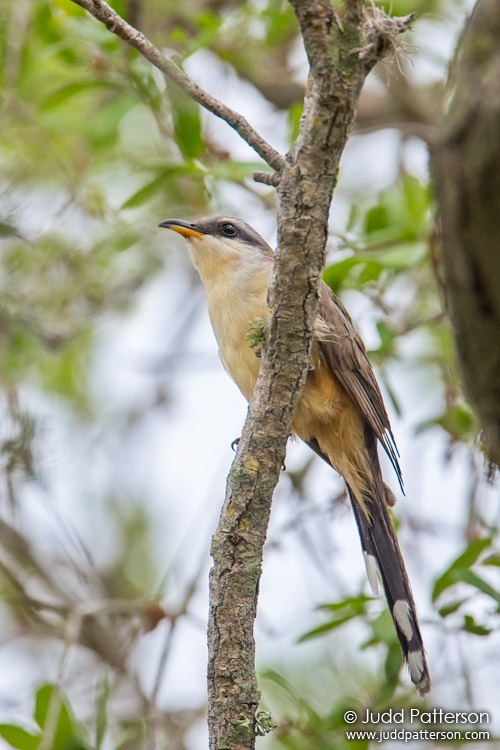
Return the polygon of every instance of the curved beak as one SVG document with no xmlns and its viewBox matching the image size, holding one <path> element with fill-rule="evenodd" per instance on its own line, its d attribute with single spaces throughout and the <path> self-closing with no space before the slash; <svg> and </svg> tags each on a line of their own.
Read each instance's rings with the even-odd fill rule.
<svg viewBox="0 0 500 750">
<path fill-rule="evenodd" d="M 159 225 L 159 227 L 170 229 L 178 233 L 186 239 L 193 238 L 201 238 L 204 234 L 196 225 L 183 220 L 175 219 L 171 219 L 163 221 Z"/>
</svg>

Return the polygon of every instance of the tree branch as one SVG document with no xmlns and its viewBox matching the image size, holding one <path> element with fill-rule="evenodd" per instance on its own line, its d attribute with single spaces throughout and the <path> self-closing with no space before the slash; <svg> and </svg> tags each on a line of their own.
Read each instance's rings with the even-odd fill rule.
<svg viewBox="0 0 500 750">
<path fill-rule="evenodd" d="M 448 112 L 442 123 L 438 142 L 433 155 L 432 165 L 442 229 L 442 261 L 447 299 L 466 391 L 480 418 L 489 458 L 500 466 L 500 265 L 498 261 L 498 248 L 500 233 L 500 50 L 498 46 L 500 20 L 497 0 L 479 0 L 464 31 L 452 70 L 453 95 Z"/>
<path fill-rule="evenodd" d="M 256 152 L 265 162 L 275 170 L 279 171 L 283 163 L 283 157 L 267 143 L 242 115 L 236 112 L 214 97 L 193 81 L 186 73 L 139 31 L 124 20 L 103 0 L 71 0 L 84 9 L 101 22 L 113 33 L 141 53 L 148 61 L 162 72 L 189 96 L 207 110 L 227 122 Z"/>
</svg>

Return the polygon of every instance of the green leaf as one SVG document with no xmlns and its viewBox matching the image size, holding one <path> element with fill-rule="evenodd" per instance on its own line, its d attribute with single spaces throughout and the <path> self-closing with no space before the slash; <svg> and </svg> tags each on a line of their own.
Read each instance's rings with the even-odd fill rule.
<svg viewBox="0 0 500 750">
<path fill-rule="evenodd" d="M 323 279 L 328 286 L 335 292 L 338 292 L 340 288 L 352 269 L 356 266 L 359 261 L 354 257 L 349 257 L 334 263 L 324 270 Z"/>
<path fill-rule="evenodd" d="M 346 286 L 357 288 L 369 282 L 378 280 L 384 270 L 384 266 L 376 260 L 369 258 L 356 256 L 352 256 L 335 263 L 328 267 L 323 274 L 323 278 L 325 282 L 334 292 L 338 292 L 341 287 Z"/>
<path fill-rule="evenodd" d="M 36 695 L 35 710 L 34 717 L 39 726 L 43 729 L 45 728 L 50 705 L 53 698 L 57 705 L 62 707 L 60 697 L 55 692 L 52 684 L 44 684 L 37 690 Z"/>
<path fill-rule="evenodd" d="M 271 0 L 263 10 L 262 15 L 267 24 L 267 32 L 266 37 L 267 43 L 273 47 L 280 46 L 286 42 L 294 32 L 296 27 L 296 20 L 290 5 L 279 0 Z"/>
<path fill-rule="evenodd" d="M 141 747 L 146 747 L 146 743 L 149 737 L 149 733 L 145 726 L 145 722 L 136 721 L 125 729 L 121 731 L 113 746 L 113 750 L 130 750 L 130 748 Z"/>
<path fill-rule="evenodd" d="M 79 95 L 83 92 L 93 90 L 100 90 L 112 88 L 116 88 L 116 84 L 105 80 L 94 80 L 91 79 L 82 81 L 75 81 L 69 84 L 63 86 L 57 89 L 46 97 L 42 104 L 42 109 L 50 109 L 65 103 L 74 97 Z"/>
<path fill-rule="evenodd" d="M 162 187 L 173 175 L 182 174 L 186 174 L 188 170 L 185 164 L 174 164 L 168 166 L 135 192 L 121 205 L 121 209 L 133 209 L 137 208 L 158 196 Z"/>
<path fill-rule="evenodd" d="M 483 626 L 479 625 L 471 615 L 464 615 L 463 630 L 478 636 L 484 636 L 488 635 L 493 631 Z"/>
<path fill-rule="evenodd" d="M 368 211 L 365 218 L 365 231 L 367 235 L 369 235 L 375 232 L 388 228 L 392 224 L 390 217 L 389 212 L 386 206 L 382 204 L 378 204 Z"/>
<path fill-rule="evenodd" d="M 404 16 L 411 13 L 415 13 L 419 15 L 424 13 L 429 14 L 438 12 L 439 7 L 438 0 L 377 0 L 377 4 L 384 8 L 387 13 L 393 17 Z"/>
<path fill-rule="evenodd" d="M 471 570 L 465 570 L 461 572 L 460 579 L 461 581 L 474 587 L 491 598 L 500 606 L 500 592 Z"/>
<path fill-rule="evenodd" d="M 206 6 L 203 10 L 196 12 L 191 11 L 192 15 L 189 31 L 179 26 L 172 28 L 171 39 L 176 43 L 176 47 L 182 47 L 182 60 L 185 60 L 199 50 L 209 48 L 216 40 L 220 40 L 220 30 L 224 20 L 224 14 L 209 11 Z M 197 33 L 192 33 L 196 29 Z"/>
<path fill-rule="evenodd" d="M 401 669 L 403 665 L 403 657 L 399 643 L 395 640 L 389 644 L 384 664 L 384 669 L 387 682 L 389 685 L 396 686 L 398 682 Z"/>
<path fill-rule="evenodd" d="M 487 565 L 491 566 L 500 567 L 500 553 L 496 552 L 483 559 L 482 563 L 483 565 Z"/>
<path fill-rule="evenodd" d="M 429 192 L 427 186 L 422 184 L 417 178 L 411 175 L 405 175 L 403 181 L 403 194 L 405 199 L 408 217 L 413 225 L 417 235 L 427 221 L 427 215 L 429 208 Z"/>
<path fill-rule="evenodd" d="M 369 258 L 376 261 L 386 270 L 396 272 L 407 270 L 420 266 L 427 256 L 427 246 L 425 242 L 419 241 L 411 241 L 399 238 L 397 243 L 388 241 L 386 247 L 372 249 L 369 243 L 365 249 L 365 255 L 369 252 Z M 378 245 L 379 241 L 375 244 Z"/>
<path fill-rule="evenodd" d="M 350 232 L 354 231 L 359 224 L 361 220 L 362 213 L 359 205 L 355 203 L 352 203 L 350 209 L 346 227 L 346 231 Z"/>
<path fill-rule="evenodd" d="M 329 621 L 310 630 L 303 634 L 298 640 L 299 643 L 321 636 L 337 628 L 356 617 L 365 613 L 367 603 L 373 598 L 364 596 L 351 597 L 340 602 L 324 604 L 318 607 L 319 610 L 326 611 L 334 615 Z"/>
<path fill-rule="evenodd" d="M 324 635 L 339 627 L 358 615 L 352 614 L 335 619 L 309 630 L 298 638 L 297 642 L 301 643 Z"/>
<path fill-rule="evenodd" d="M 62 43 L 60 24 L 55 20 L 55 13 L 48 2 L 35 4 L 35 10 L 32 16 L 33 27 L 36 32 L 36 35 L 46 50 L 51 50 L 53 54 L 57 54 L 66 64 L 71 65 L 77 63 L 78 59 L 78 55 L 71 45 Z"/>
<path fill-rule="evenodd" d="M 51 354 L 39 361 L 39 373 L 45 387 L 51 391 L 71 400 L 82 409 L 87 409 L 88 403 L 87 383 L 86 376 L 89 365 L 89 357 L 90 341 L 87 334 L 83 333 L 79 336 L 75 336 L 71 342 L 67 344 L 61 352 L 56 354 Z"/>
<path fill-rule="evenodd" d="M 479 539 L 472 542 L 461 555 L 459 555 L 445 571 L 435 582 L 432 594 L 432 602 L 436 601 L 439 596 L 447 589 L 463 579 L 463 573 L 475 563 L 481 554 L 491 543 L 492 539 L 489 537 L 483 539 Z"/>
<path fill-rule="evenodd" d="M 334 263 L 324 270 L 323 279 L 334 292 L 338 292 L 340 288 L 345 287 L 359 289 L 367 283 L 379 281 L 383 274 L 394 274 L 420 265 L 426 256 L 427 250 L 424 242 L 405 242 L 379 247 L 380 239 L 379 237 L 373 246 L 367 245 L 362 252 L 358 251 L 353 255 Z"/>
<path fill-rule="evenodd" d="M 440 616 L 444 618 L 456 612 L 462 605 L 467 599 L 463 598 L 454 601 L 448 604 L 443 606 L 438 609 Z"/>
<path fill-rule="evenodd" d="M 110 684 L 108 675 L 106 674 L 100 683 L 97 697 L 96 714 L 96 735 L 95 750 L 101 750 L 107 727 L 107 710 L 110 693 Z"/>
<path fill-rule="evenodd" d="M 397 636 L 390 612 L 386 607 L 375 619 L 370 622 L 372 633 L 371 637 L 360 646 L 363 650 L 371 646 L 381 644 L 387 645 L 397 641 Z"/>
<path fill-rule="evenodd" d="M 10 724 L 0 724 L 0 736 L 12 747 L 21 750 L 37 750 L 42 739 L 40 735 L 36 735 L 31 733 L 19 726 Z"/>
<path fill-rule="evenodd" d="M 322 604 L 317 607 L 318 610 L 333 612 L 337 612 L 340 610 L 351 609 L 359 613 L 366 611 L 366 603 L 373 601 L 373 597 L 362 595 L 353 597 L 349 597 L 338 602 L 328 603 Z"/>
<path fill-rule="evenodd" d="M 450 567 L 451 568 L 463 569 L 470 568 L 475 563 L 486 548 L 492 544 L 492 537 L 485 537 L 485 538 L 472 541 L 464 551 L 453 562 Z"/>
<path fill-rule="evenodd" d="M 380 346 L 377 351 L 380 354 L 384 355 L 385 358 L 393 355 L 395 351 L 395 348 L 398 336 L 397 332 L 384 321 L 379 321 L 375 324 L 380 338 Z"/>
<path fill-rule="evenodd" d="M 456 440 L 466 442 L 476 433 L 476 421 L 472 411 L 465 406 L 458 404 L 449 407 L 446 413 L 434 421 L 444 429 Z"/>
<path fill-rule="evenodd" d="M 386 189 L 378 194 L 376 204 L 365 210 L 361 217 L 357 211 L 351 212 L 348 224 L 348 232 L 356 229 L 361 236 L 361 240 L 366 242 L 366 250 L 372 248 L 379 250 L 384 244 L 387 248 L 397 245 L 426 244 L 426 237 L 430 205 L 430 199 L 428 187 L 416 178 L 410 175 L 405 175 L 399 186 Z M 398 261 L 399 266 L 406 261 L 403 259 Z M 407 259 L 406 268 L 410 265 Z"/>
<path fill-rule="evenodd" d="M 83 739 L 83 731 L 81 726 L 73 717 L 67 701 L 57 688 L 51 684 L 45 684 L 38 689 L 36 694 L 34 718 L 43 731 L 51 734 L 51 743 L 50 750 L 88 750 L 88 746 Z"/>
</svg>

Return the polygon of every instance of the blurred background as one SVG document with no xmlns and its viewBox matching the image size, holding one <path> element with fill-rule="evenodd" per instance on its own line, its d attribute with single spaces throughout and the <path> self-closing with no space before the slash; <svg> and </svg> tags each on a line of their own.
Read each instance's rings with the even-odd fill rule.
<svg viewBox="0 0 500 750">
<path fill-rule="evenodd" d="M 0 595 L 0 748 L 205 749 L 206 632 L 210 538 L 217 522 L 232 457 L 231 443 L 240 433 L 247 405 L 220 365 L 199 281 L 180 238 L 156 227 L 161 220 L 221 213 L 244 218 L 274 245 L 277 203 L 272 189 L 251 182 L 252 171 L 265 166 L 226 124 L 201 110 L 141 58 L 69 0 L 0 0 Z M 417 697 L 406 675 L 385 603 L 370 594 L 352 515 L 340 479 L 301 445 L 290 443 L 286 468 L 276 492 L 264 564 L 256 632 L 262 706 L 279 726 L 257 746 L 305 750 L 368 746 L 368 741 L 346 742 L 343 711 L 409 707 L 490 711 L 490 739 L 500 732 L 499 488 L 482 455 L 477 423 L 461 394 L 449 324 L 444 313 L 426 150 L 444 106 L 447 68 L 471 3 L 458 0 L 394 0 L 383 4 L 396 15 L 418 13 L 398 57 L 372 72 L 362 94 L 355 131 L 346 151 L 332 208 L 326 280 L 348 306 L 366 342 L 384 392 L 401 455 L 406 497 L 402 496 L 386 462 L 385 477 L 399 495 L 394 515 L 418 606 L 433 679 L 433 691 L 425 703 Z M 283 0 L 114 0 L 112 6 L 180 64 L 200 85 L 241 112 L 277 150 L 286 151 L 297 133 L 307 67 L 293 12 Z"/>
</svg>

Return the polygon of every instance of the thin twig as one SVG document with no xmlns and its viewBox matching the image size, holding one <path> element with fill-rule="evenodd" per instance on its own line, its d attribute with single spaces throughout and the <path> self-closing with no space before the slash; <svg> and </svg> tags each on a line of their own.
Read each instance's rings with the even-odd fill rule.
<svg viewBox="0 0 500 750">
<path fill-rule="evenodd" d="M 138 51 L 152 64 L 161 71 L 190 97 L 206 109 L 227 122 L 265 162 L 275 170 L 280 170 L 284 162 L 283 157 L 267 143 L 242 115 L 236 112 L 214 97 L 191 79 L 179 66 L 163 53 L 141 32 L 129 24 L 120 16 L 103 0 L 71 0 L 76 4 L 86 10 L 95 18 L 101 22 L 113 33 Z"/>
</svg>

